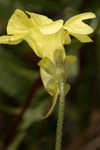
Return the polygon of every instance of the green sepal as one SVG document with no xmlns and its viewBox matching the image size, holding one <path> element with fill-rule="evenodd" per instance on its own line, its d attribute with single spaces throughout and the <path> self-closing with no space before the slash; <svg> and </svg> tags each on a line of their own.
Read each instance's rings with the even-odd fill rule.
<svg viewBox="0 0 100 150">
<path fill-rule="evenodd" d="M 53 64 L 49 58 L 45 58 L 41 60 L 40 60 L 38 64 L 38 65 L 44 69 L 47 73 L 52 74 L 54 73 L 55 69 L 56 69 L 54 64 Z"/>
<path fill-rule="evenodd" d="M 53 96 L 58 90 L 59 92 L 60 86 L 60 82 L 62 79 L 65 83 L 68 75 L 68 73 L 70 69 L 69 68 L 72 63 L 76 61 L 76 57 L 74 56 L 65 56 L 65 54 L 63 50 L 57 50 L 54 52 L 54 56 L 53 63 L 49 58 L 45 58 L 43 59 L 39 62 L 40 70 L 41 78 L 44 86 L 48 93 Z M 67 86 L 65 88 L 65 93 L 66 93 L 70 90 L 70 86 L 68 83 Z"/>
<path fill-rule="evenodd" d="M 57 90 L 57 85 L 58 87 L 57 81 L 54 75 L 52 73 L 52 75 L 48 73 L 43 69 L 45 68 L 40 67 L 40 73 L 43 84 L 48 93 L 53 96 L 56 92 Z"/>
<path fill-rule="evenodd" d="M 48 89 L 48 91 L 50 94 L 51 92 L 53 96 L 57 91 L 58 87 L 58 83 L 57 79 L 54 78 L 54 76 L 52 76 L 52 79 L 48 81 L 47 85 L 46 85 Z"/>
<path fill-rule="evenodd" d="M 76 62 L 77 61 L 77 57 L 76 56 L 68 55 L 70 56 L 66 56 L 64 62 L 65 70 L 67 74 L 68 75 L 72 64 Z"/>
<path fill-rule="evenodd" d="M 50 95 L 54 95 L 57 91 L 58 89 L 59 91 L 59 81 L 63 78 L 65 73 L 64 72 L 64 55 L 63 50 L 61 51 L 62 50 L 57 50 L 54 52 L 54 56 L 53 63 L 49 58 L 45 58 L 43 59 L 39 62 L 40 70 L 41 78 L 45 88 Z"/>
<path fill-rule="evenodd" d="M 73 63 L 77 60 L 76 56 L 68 55 L 70 56 L 66 56 L 65 58 L 66 66 L 68 64 L 69 65 Z"/>
<path fill-rule="evenodd" d="M 56 51 L 55 49 L 54 56 L 54 62 L 57 66 L 62 65 L 63 65 L 65 56 L 65 52 L 64 49 L 57 49 Z"/>
</svg>

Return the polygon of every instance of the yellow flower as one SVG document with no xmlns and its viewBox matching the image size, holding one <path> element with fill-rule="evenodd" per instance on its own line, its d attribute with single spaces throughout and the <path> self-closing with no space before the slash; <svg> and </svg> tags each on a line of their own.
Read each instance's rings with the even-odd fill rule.
<svg viewBox="0 0 100 150">
<path fill-rule="evenodd" d="M 63 46 L 63 29 L 61 29 L 63 25 L 63 20 L 60 20 L 54 21 L 45 16 L 36 14 L 34 13 L 27 12 L 25 13 L 22 11 L 18 9 L 17 9 L 12 16 L 9 21 L 7 27 L 7 32 L 8 36 L 1 36 L 0 39 L 0 43 L 5 44 L 17 44 L 24 40 L 28 43 L 33 50 L 34 50 L 35 54 L 41 58 L 48 57 L 52 59 L 54 50 L 57 49 L 64 49 Z M 43 32 L 45 33 L 42 33 Z"/>
<path fill-rule="evenodd" d="M 28 12 L 26 10 L 25 14 L 22 10 L 17 9 L 11 17 L 8 22 L 7 29 L 7 33 L 8 35 L 0 37 L 0 43 L 3 44 L 12 44 L 12 45 L 20 43 L 24 39 L 34 51 L 36 55 L 43 59 L 39 62 L 40 68 L 40 72 L 42 80 L 43 83 L 45 88 L 48 92 L 50 94 L 54 97 L 52 105 L 50 109 L 46 115 L 45 114 L 45 118 L 49 116 L 52 112 L 56 103 L 57 98 L 59 94 L 59 81 L 62 79 L 66 80 L 66 77 L 71 63 L 72 64 L 76 59 L 76 57 L 72 56 L 67 56 L 65 55 L 64 44 L 70 44 L 71 40 L 70 35 L 74 36 L 75 37 L 82 42 L 90 42 L 92 41 L 88 35 L 89 34 L 93 32 L 93 29 L 82 21 L 86 19 L 96 18 L 95 14 L 90 12 L 77 15 L 73 17 L 72 17 L 66 21 L 64 25 L 64 21 L 61 19 L 54 21 L 45 16 L 34 13 Z M 65 93 L 69 91 L 70 87 L 68 83 L 65 88 Z"/>
<path fill-rule="evenodd" d="M 34 13 L 28 12 L 26 11 L 25 13 L 17 8 L 14 13 L 11 17 L 8 22 L 7 29 L 7 36 L 1 36 L 0 39 L 0 43 L 3 44 L 17 44 L 24 40 L 28 43 L 30 47 L 34 50 L 35 54 L 41 58 L 49 57 L 52 61 L 53 59 L 53 55 L 54 51 L 58 49 L 62 49 L 63 52 L 64 50 L 64 44 L 70 44 L 71 42 L 71 40 L 70 35 L 74 36 L 82 42 L 89 42 L 93 41 L 87 35 L 93 32 L 93 29 L 89 26 L 82 22 L 82 20 L 93 18 L 95 18 L 95 15 L 92 13 L 85 13 L 77 15 L 71 18 L 67 21 L 64 24 L 62 19 L 55 21 L 52 20 L 45 16 Z"/>
</svg>

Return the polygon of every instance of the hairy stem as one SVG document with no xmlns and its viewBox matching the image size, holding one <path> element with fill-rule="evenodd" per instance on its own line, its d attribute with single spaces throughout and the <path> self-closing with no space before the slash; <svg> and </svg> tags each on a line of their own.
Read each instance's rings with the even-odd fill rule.
<svg viewBox="0 0 100 150">
<path fill-rule="evenodd" d="M 56 140 L 56 146 L 55 150 L 61 150 L 62 136 L 62 129 L 63 125 L 64 113 L 64 104 L 65 94 L 64 89 L 65 85 L 64 81 L 61 81 L 60 84 L 60 93 L 59 106 L 58 116 L 57 127 Z"/>
</svg>

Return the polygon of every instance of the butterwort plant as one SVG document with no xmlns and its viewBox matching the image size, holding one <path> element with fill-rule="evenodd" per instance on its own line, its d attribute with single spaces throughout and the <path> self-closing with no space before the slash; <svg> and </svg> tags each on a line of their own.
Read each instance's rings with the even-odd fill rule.
<svg viewBox="0 0 100 150">
<path fill-rule="evenodd" d="M 24 12 L 18 9 L 17 8 L 11 17 L 8 22 L 7 29 L 7 35 L 1 36 L 0 39 L 0 43 L 3 44 L 8 44 L 13 45 L 18 44 L 22 41 L 25 40 L 32 49 L 37 56 L 41 58 L 41 59 L 38 63 L 38 64 L 40 68 L 40 73 L 41 77 L 44 87 L 49 94 L 53 97 L 53 100 L 52 105 L 48 112 L 43 118 L 47 118 L 52 112 L 59 96 L 59 107 L 58 114 L 57 127 L 56 140 L 56 144 L 55 149 L 57 150 L 61 150 L 62 134 L 62 128 L 64 112 L 64 107 L 65 95 L 69 92 L 70 88 L 70 84 L 66 83 L 70 66 L 75 60 L 76 62 L 76 57 L 71 55 L 66 55 L 65 51 L 64 46 L 65 45 L 71 44 L 71 39 L 70 35 L 76 38 L 81 42 L 85 43 L 88 42 L 92 42 L 92 40 L 89 36 L 93 31 L 94 30 L 90 26 L 83 22 L 83 21 L 87 19 L 91 19 L 96 17 L 94 13 L 90 12 L 88 12 L 82 13 L 72 17 L 65 22 L 61 19 L 54 21 L 51 19 L 43 15 L 38 14 L 26 11 Z"/>
</svg>

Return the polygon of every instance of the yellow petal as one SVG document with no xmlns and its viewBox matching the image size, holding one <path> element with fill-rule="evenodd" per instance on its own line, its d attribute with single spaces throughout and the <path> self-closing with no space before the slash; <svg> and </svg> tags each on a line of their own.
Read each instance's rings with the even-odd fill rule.
<svg viewBox="0 0 100 150">
<path fill-rule="evenodd" d="M 38 14 L 34 13 L 33 13 L 26 11 L 26 13 L 30 15 L 30 19 L 34 25 L 40 25 L 38 26 L 42 25 L 49 24 L 53 22 L 52 19 L 49 18 L 43 15 Z"/>
<path fill-rule="evenodd" d="M 55 33 L 59 31 L 63 25 L 63 20 L 59 20 L 52 22 L 52 23 L 40 26 L 39 28 L 42 34 L 51 34 Z"/>
<path fill-rule="evenodd" d="M 61 42 L 63 42 L 62 38 L 63 36 L 63 32 L 62 30 L 57 32 L 58 33 L 48 35 L 44 35 L 36 29 L 36 30 L 29 32 L 29 35 L 24 38 L 28 43 L 32 49 L 33 49 L 37 56 L 41 57 L 39 58 L 43 58 L 48 57 L 51 61 L 53 58 L 53 54 L 56 49 L 64 49 L 63 47 L 63 43 Z"/>
<path fill-rule="evenodd" d="M 66 30 L 63 36 L 64 36 L 64 43 L 65 45 L 68 44 L 66 45 L 71 44 L 71 39 L 69 34 Z"/>
<path fill-rule="evenodd" d="M 22 11 L 18 9 L 16 9 L 14 13 L 11 17 L 8 22 L 7 29 L 7 33 L 10 34 L 14 34 L 27 33 L 28 32 L 31 27 L 32 29 L 32 22 L 31 21 L 26 14 Z"/>
<path fill-rule="evenodd" d="M 18 36 L 1 36 L 0 39 L 0 44 L 8 44 L 12 45 L 17 44 L 21 42 L 23 40 L 21 35 L 16 35 Z"/>
<path fill-rule="evenodd" d="M 72 33 L 72 35 L 78 39 L 80 41 L 84 43 L 88 42 L 86 43 L 90 42 L 93 42 L 91 38 L 87 35 L 78 34 Z"/>
<path fill-rule="evenodd" d="M 96 17 L 94 13 L 89 12 L 87 13 L 83 13 L 70 18 L 68 21 L 66 21 L 65 25 L 64 23 L 64 28 L 69 32 L 75 33 L 78 34 L 89 34 L 93 32 L 93 29 L 88 25 L 82 22 L 84 20 L 94 18 Z"/>
</svg>

